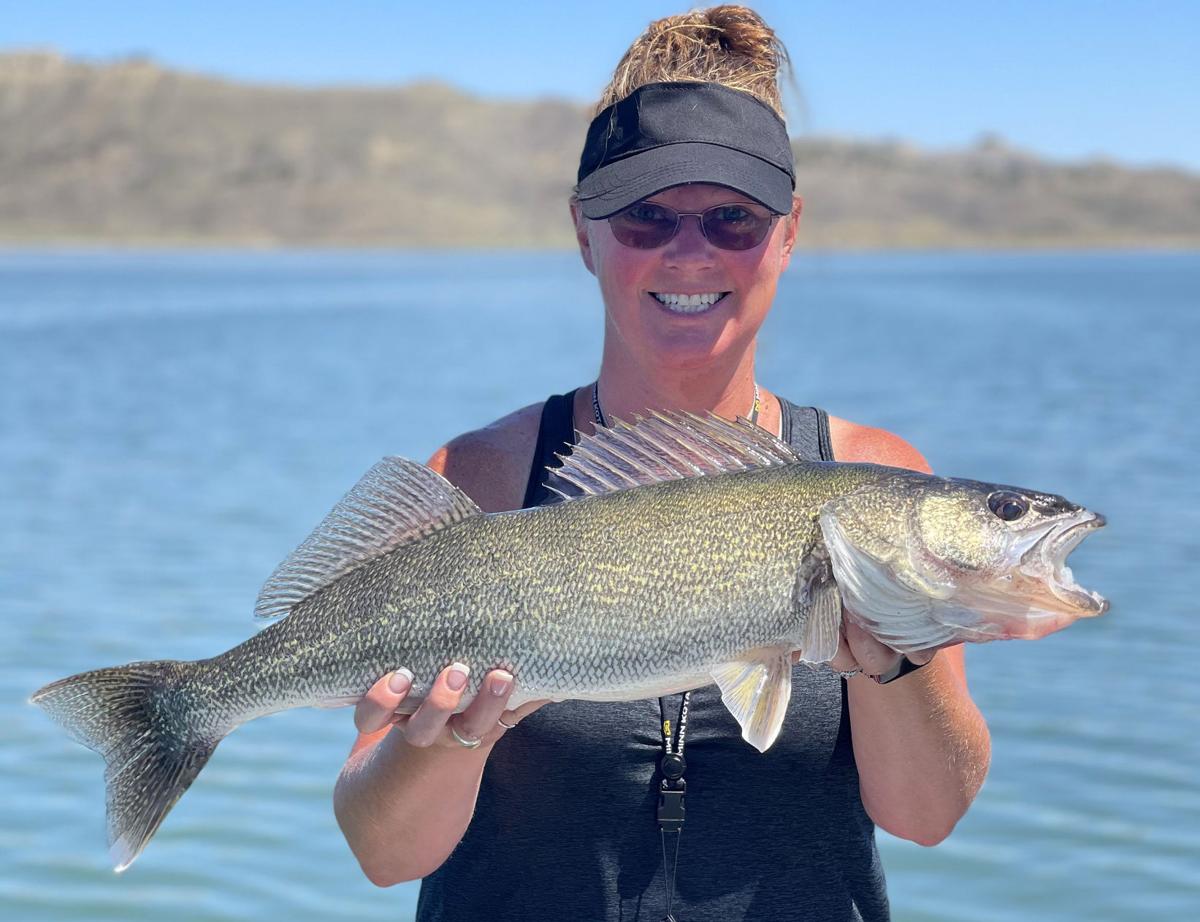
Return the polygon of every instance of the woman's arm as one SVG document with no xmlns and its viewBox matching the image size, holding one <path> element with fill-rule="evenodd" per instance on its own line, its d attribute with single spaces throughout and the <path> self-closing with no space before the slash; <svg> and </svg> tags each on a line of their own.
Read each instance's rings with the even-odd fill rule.
<svg viewBox="0 0 1200 922">
<path fill-rule="evenodd" d="M 983 718 L 969 695 L 961 645 L 909 657 L 917 662 L 930 658 L 927 666 L 883 686 L 867 677 L 887 672 L 898 656 L 851 623 L 846 623 L 844 647 L 834 665 L 845 670 L 859 664 L 864 672 L 847 680 L 852 737 L 863 803 L 873 822 L 894 835 L 930 846 L 944 839 L 969 807 L 985 778 L 990 760 L 990 737 Z M 931 472 L 921 453 L 893 434 L 833 419 L 830 430 L 837 460 L 870 462 Z"/>
<path fill-rule="evenodd" d="M 463 737 L 483 740 L 478 749 L 465 749 L 449 734 L 447 723 L 461 699 L 462 689 L 454 689 L 454 666 L 442 671 L 429 695 L 415 714 L 393 724 L 395 710 L 407 692 L 407 678 L 401 672 L 380 679 L 356 709 L 355 720 L 361 732 L 335 786 L 334 805 L 337 821 L 367 878 L 380 887 L 426 876 L 442 864 L 461 839 L 471 818 L 484 766 L 496 741 L 504 732 L 497 721 L 503 715 L 506 723 L 516 724 L 532 707 L 505 714 L 504 708 L 512 689 L 512 676 L 498 669 L 488 674 L 484 689 L 464 712 L 453 719 L 455 728 Z"/>
<path fill-rule="evenodd" d="M 355 708 L 355 721 L 360 733 L 342 770 L 334 794 L 334 809 L 341 829 L 368 879 L 382 887 L 428 875 L 444 862 L 465 833 L 472 815 L 484 766 L 495 743 L 504 732 L 497 719 L 514 724 L 545 702 L 530 702 L 511 712 L 503 711 L 512 691 L 512 675 L 498 669 L 488 674 L 483 691 L 452 723 L 461 736 L 482 739 L 479 749 L 467 749 L 454 740 L 446 724 L 461 700 L 462 691 L 454 689 L 454 666 L 442 671 L 428 697 L 410 718 L 395 718 L 395 711 L 407 693 L 409 677 L 400 672 L 380 679 Z M 519 507 L 540 419 L 540 405 L 520 411 L 482 430 L 459 437 L 434 454 L 428 465 L 467 492 L 486 512 Z"/>
<path fill-rule="evenodd" d="M 940 651 L 928 666 L 883 686 L 862 674 L 847 681 L 852 736 L 863 804 L 873 821 L 890 833 L 929 846 L 944 840 L 970 806 L 986 775 L 990 757 L 990 738 L 985 722 L 970 697 L 964 675 L 961 646 Z"/>
</svg>

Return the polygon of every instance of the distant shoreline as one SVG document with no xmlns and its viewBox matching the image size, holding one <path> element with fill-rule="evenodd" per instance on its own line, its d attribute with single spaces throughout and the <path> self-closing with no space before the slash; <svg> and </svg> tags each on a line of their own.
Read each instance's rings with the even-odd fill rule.
<svg viewBox="0 0 1200 922">
<path fill-rule="evenodd" d="M 433 244 L 425 246 L 384 241 L 343 243 L 336 241 L 270 241 L 239 239 L 198 238 L 108 239 L 92 237 L 28 238 L 0 238 L 0 252 L 45 251 L 101 251 L 290 252 L 319 251 L 371 252 L 376 251 L 398 252 L 543 253 L 571 253 L 576 251 L 574 244 L 543 246 L 520 244 Z M 1179 240 L 1126 240 L 1030 242 L 1024 239 L 986 241 L 966 244 L 935 242 L 919 244 L 824 244 L 797 242 L 797 253 L 990 253 L 1117 252 L 1184 253 L 1200 252 L 1200 238 L 1184 238 Z"/>
<path fill-rule="evenodd" d="M 101 63 L 50 53 L 0 54 L 0 103 L 5 129 L 0 135 L 0 246 L 72 246 L 432 249 L 551 250 L 575 247 L 567 207 L 588 108 L 562 99 L 495 100 L 434 83 L 374 88 L 311 88 L 243 83 L 172 70 L 145 58 Z M 1075 161 L 1048 160 L 987 133 L 960 150 L 927 150 L 904 141 L 805 136 L 792 138 L 797 190 L 804 198 L 800 247 L 820 251 L 900 250 L 1191 249 L 1200 247 L 1200 173 L 1169 166 L 1129 166 L 1100 158 Z"/>
</svg>

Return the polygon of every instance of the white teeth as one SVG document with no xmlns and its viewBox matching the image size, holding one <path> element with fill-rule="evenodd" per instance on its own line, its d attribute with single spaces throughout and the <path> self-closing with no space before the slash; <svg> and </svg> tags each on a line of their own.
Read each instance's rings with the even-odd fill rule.
<svg viewBox="0 0 1200 922">
<path fill-rule="evenodd" d="M 727 293 L 721 292 L 715 292 L 699 294 L 685 294 L 652 292 L 655 299 L 665 306 L 674 311 L 686 313 L 694 313 L 706 309 L 721 299 Z"/>
</svg>

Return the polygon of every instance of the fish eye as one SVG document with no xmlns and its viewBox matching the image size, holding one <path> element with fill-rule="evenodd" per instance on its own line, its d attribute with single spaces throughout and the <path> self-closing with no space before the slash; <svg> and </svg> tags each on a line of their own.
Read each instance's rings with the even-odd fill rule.
<svg viewBox="0 0 1200 922">
<path fill-rule="evenodd" d="M 1022 497 L 1009 491 L 998 491 L 988 496 L 988 507 L 998 517 L 1004 521 L 1011 522 L 1019 519 L 1027 513 L 1029 508 L 1028 502 Z"/>
</svg>

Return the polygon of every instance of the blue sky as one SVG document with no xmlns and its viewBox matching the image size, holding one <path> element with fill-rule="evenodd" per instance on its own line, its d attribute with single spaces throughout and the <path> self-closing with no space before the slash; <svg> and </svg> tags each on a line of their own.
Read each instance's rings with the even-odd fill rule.
<svg viewBox="0 0 1200 922">
<path fill-rule="evenodd" d="M 790 106 L 792 133 L 899 138 L 932 148 L 963 146 L 989 131 L 1015 144 L 1061 160 L 1101 155 L 1136 164 L 1169 163 L 1200 169 L 1200 0 L 977 2 L 772 0 L 753 4 L 781 34 L 792 54 L 807 104 Z M 649 20 L 688 8 L 678 4 L 613 0 L 585 3 L 524 0 L 518 3 L 261 0 L 190 2 L 25 1 L 0 4 L 0 49 L 40 46 L 95 58 L 143 52 L 169 65 L 243 79 L 304 83 L 395 83 L 434 77 L 483 94 L 516 97 L 558 95 L 589 102 L 597 95 L 622 52 Z"/>
</svg>

